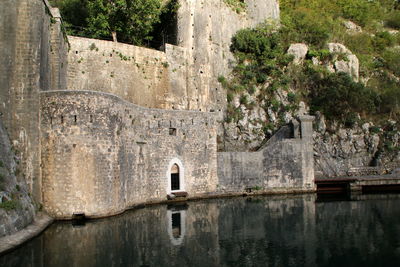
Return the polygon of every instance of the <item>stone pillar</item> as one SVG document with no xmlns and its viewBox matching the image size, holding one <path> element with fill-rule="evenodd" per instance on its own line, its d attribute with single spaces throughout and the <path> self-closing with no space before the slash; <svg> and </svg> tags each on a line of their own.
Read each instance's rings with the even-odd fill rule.
<svg viewBox="0 0 400 267">
<path fill-rule="evenodd" d="M 315 118 L 314 116 L 304 115 L 300 115 L 299 118 L 301 130 L 301 138 L 306 141 L 310 141 L 311 143 L 313 136 L 313 124 L 312 124 Z"/>
<path fill-rule="evenodd" d="M 303 186 L 306 188 L 315 190 L 316 187 L 314 181 L 314 161 L 313 138 L 313 123 L 315 116 L 303 115 L 299 116 L 301 136 L 302 150 L 302 156 L 303 162 L 302 166 L 303 182 Z"/>
</svg>

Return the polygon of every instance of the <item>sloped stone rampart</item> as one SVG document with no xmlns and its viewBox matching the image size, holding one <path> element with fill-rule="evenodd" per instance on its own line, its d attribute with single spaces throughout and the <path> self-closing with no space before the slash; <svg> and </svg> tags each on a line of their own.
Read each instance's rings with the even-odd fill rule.
<svg viewBox="0 0 400 267">
<path fill-rule="evenodd" d="M 167 108 L 166 96 L 170 90 L 169 68 L 178 68 L 170 65 L 167 59 L 166 53 L 152 49 L 109 41 L 70 36 L 68 36 L 71 48 L 68 54 L 68 90 L 89 90 L 114 94 L 129 102 L 145 107 L 156 108 Z M 181 78 L 185 80 L 185 75 Z"/>
<path fill-rule="evenodd" d="M 256 152 L 224 152 L 218 153 L 218 173 L 219 183 L 218 190 L 222 192 L 252 192 L 261 193 L 315 191 L 314 176 L 314 166 L 312 140 L 312 123 L 313 117 L 309 116 L 300 116 L 300 133 L 291 134 L 287 134 L 287 129 L 283 128 L 260 150 Z"/>
</svg>

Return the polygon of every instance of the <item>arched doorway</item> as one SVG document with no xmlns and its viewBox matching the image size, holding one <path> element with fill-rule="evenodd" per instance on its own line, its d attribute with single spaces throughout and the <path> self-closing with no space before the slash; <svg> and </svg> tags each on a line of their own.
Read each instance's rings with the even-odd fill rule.
<svg viewBox="0 0 400 267">
<path fill-rule="evenodd" d="M 175 158 L 170 161 L 170 162 L 168 166 L 167 173 L 167 182 L 168 180 L 167 187 L 167 194 L 169 194 L 179 192 L 184 192 L 185 190 L 184 175 L 184 170 L 182 162 L 179 159 Z"/>
<path fill-rule="evenodd" d="M 177 164 L 173 164 L 172 168 L 171 169 L 171 192 L 174 191 L 179 191 L 181 189 L 180 186 L 180 181 L 179 166 Z"/>
</svg>

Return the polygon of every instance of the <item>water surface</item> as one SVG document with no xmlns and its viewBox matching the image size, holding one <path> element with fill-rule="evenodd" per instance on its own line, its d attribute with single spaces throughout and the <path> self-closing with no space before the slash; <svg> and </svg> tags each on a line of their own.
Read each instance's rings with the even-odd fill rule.
<svg viewBox="0 0 400 267">
<path fill-rule="evenodd" d="M 400 262 L 400 195 L 376 195 L 355 197 L 358 200 L 319 202 L 314 194 L 300 196 L 255 197 L 209 200 L 172 206 L 162 205 L 127 212 L 119 216 L 88 222 L 84 225 L 74 225 L 70 222 L 56 223 L 51 226 L 41 235 L 22 247 L 0 258 L 0 266 L 149 266 L 364 266 L 397 266 Z"/>
</svg>

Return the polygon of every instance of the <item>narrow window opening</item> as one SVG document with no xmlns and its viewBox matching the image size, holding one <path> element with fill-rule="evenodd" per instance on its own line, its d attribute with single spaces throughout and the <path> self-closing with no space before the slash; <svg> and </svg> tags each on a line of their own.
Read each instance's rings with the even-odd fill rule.
<svg viewBox="0 0 400 267">
<path fill-rule="evenodd" d="M 169 128 L 169 135 L 174 136 L 178 135 L 177 134 L 177 129 L 175 128 Z"/>
<path fill-rule="evenodd" d="M 74 122 L 76 125 L 77 121 L 77 115 L 74 115 Z"/>
<path fill-rule="evenodd" d="M 61 114 L 60 120 L 61 118 L 61 124 L 65 123 L 64 122 L 64 118 Z"/>
<path fill-rule="evenodd" d="M 93 115 L 90 115 L 90 123 L 93 123 Z"/>
</svg>

